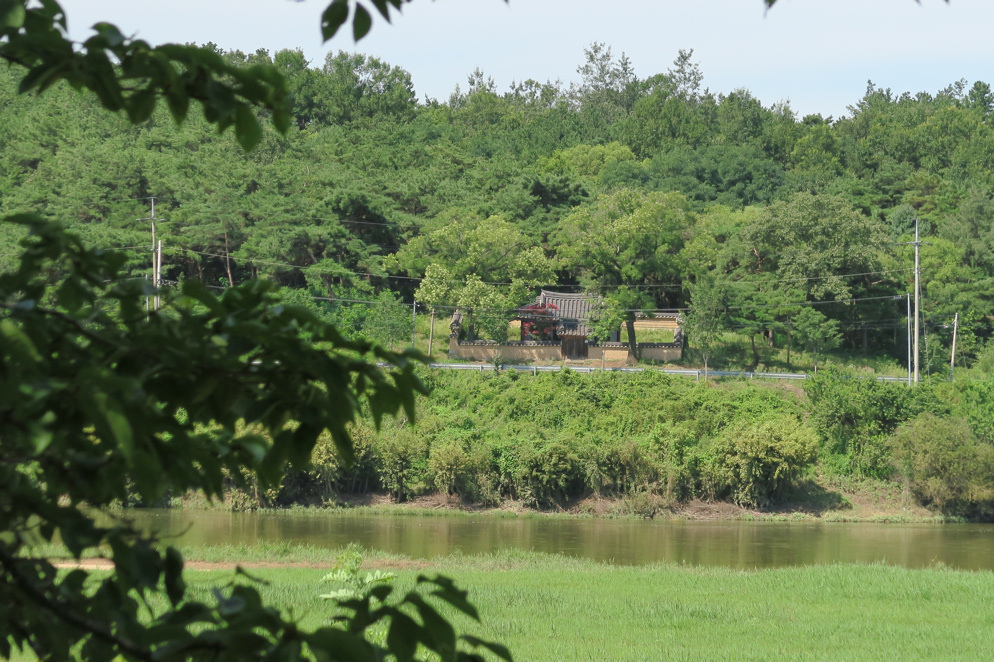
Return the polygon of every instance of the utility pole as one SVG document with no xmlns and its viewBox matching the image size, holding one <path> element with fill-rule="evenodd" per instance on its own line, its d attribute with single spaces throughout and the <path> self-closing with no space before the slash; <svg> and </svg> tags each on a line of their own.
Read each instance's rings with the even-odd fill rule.
<svg viewBox="0 0 994 662">
<path fill-rule="evenodd" d="M 160 239 L 157 244 L 157 250 L 155 256 L 155 280 L 156 292 L 154 302 L 155 311 L 159 309 L 161 304 L 160 293 L 162 281 L 161 266 L 162 268 L 162 240 Z"/>
<path fill-rule="evenodd" d="M 412 300 L 412 349 L 416 349 L 416 300 Z"/>
<path fill-rule="evenodd" d="M 910 245 L 914 246 L 914 312 L 913 335 L 913 382 L 918 384 L 920 373 L 920 321 L 921 317 L 920 310 L 921 287 L 920 278 L 920 257 L 919 250 L 921 245 L 930 243 L 920 241 L 919 234 L 919 220 L 916 215 L 915 222 L 915 239 L 911 242 L 903 242 L 898 245 Z"/>
<path fill-rule="evenodd" d="M 919 341 L 920 329 L 920 263 L 919 252 L 920 248 L 919 229 L 919 223 L 916 215 L 915 222 L 914 261 L 914 287 L 915 291 L 914 316 L 914 383 L 919 383 L 920 347 Z"/>
<path fill-rule="evenodd" d="M 433 337 L 434 322 L 435 314 L 435 309 L 431 307 L 430 326 L 429 330 L 428 353 L 429 357 L 432 353 Z"/>
<path fill-rule="evenodd" d="M 954 317 L 954 321 L 952 343 L 950 367 L 950 381 L 952 381 L 954 368 L 955 359 L 956 343 L 958 327 L 958 311 Z"/>
<path fill-rule="evenodd" d="M 156 234 L 155 196 L 149 198 L 151 205 L 151 210 L 150 217 L 135 219 L 138 221 L 150 221 L 152 242 L 151 247 L 152 259 L 153 285 L 156 291 L 153 300 L 153 309 L 158 310 L 160 306 L 160 297 L 158 291 L 161 284 L 161 276 L 162 254 L 161 240 L 157 241 Z"/>
<path fill-rule="evenodd" d="M 910 291 L 907 295 L 907 346 L 907 360 L 908 382 L 909 389 L 912 386 L 912 351 L 911 328 L 911 295 Z"/>
</svg>

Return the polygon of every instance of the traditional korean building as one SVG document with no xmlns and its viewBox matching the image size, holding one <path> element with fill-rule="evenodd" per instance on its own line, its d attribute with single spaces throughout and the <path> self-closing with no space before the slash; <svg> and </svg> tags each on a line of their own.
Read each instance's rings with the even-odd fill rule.
<svg viewBox="0 0 994 662">
<path fill-rule="evenodd" d="M 456 310 L 450 324 L 450 356 L 488 362 L 498 355 L 509 361 L 545 361 L 624 360 L 628 357 L 629 349 L 627 344 L 618 342 L 617 331 L 607 340 L 593 341 L 589 323 L 603 299 L 595 295 L 557 292 L 542 290 L 533 303 L 518 309 L 512 323 L 520 326 L 520 340 L 503 344 L 486 340 L 467 340 L 463 338 L 463 312 Z M 682 333 L 679 316 L 675 313 L 655 313 L 641 316 L 635 322 L 636 329 L 657 329 L 668 328 L 674 330 L 674 343 L 638 343 L 644 359 L 663 361 L 677 360 L 682 352 Z"/>
</svg>

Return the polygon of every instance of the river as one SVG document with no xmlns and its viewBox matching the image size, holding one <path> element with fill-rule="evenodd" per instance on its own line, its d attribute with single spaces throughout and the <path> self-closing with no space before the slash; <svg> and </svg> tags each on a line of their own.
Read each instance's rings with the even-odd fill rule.
<svg viewBox="0 0 994 662">
<path fill-rule="evenodd" d="M 884 563 L 916 568 L 942 564 L 959 569 L 994 570 L 994 524 L 904 524 L 728 521 L 706 522 L 654 520 L 646 521 L 600 519 L 445 515 L 438 516 L 366 514 L 340 511 L 241 513 L 181 510 L 127 510 L 141 527 L 166 535 L 179 535 L 178 545 L 247 544 L 282 541 L 337 549 L 353 541 L 368 548 L 425 559 L 457 552 L 472 554 L 514 549 L 554 553 L 630 565 L 664 562 L 746 569 L 832 563 Z"/>
</svg>

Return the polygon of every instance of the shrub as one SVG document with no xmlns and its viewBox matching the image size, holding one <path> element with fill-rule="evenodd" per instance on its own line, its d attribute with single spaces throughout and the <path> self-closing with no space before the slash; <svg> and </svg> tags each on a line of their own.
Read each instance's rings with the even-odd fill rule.
<svg viewBox="0 0 994 662">
<path fill-rule="evenodd" d="M 578 457 L 571 448 L 560 442 L 554 441 L 540 441 L 523 449 L 518 472 L 518 494 L 527 504 L 540 507 L 554 505 L 562 501 L 572 494 L 578 493 L 582 488 L 582 479 Z"/>
<path fill-rule="evenodd" d="M 949 514 L 980 515 L 990 516 L 994 510 L 994 447 L 978 441 L 972 432 L 969 422 L 960 417 L 938 417 L 931 414 L 922 414 L 898 428 L 890 440 L 895 465 L 911 491 L 923 505 L 932 505 Z"/>
<path fill-rule="evenodd" d="M 426 491 L 429 485 L 427 464 L 428 460 L 428 449 L 423 437 L 410 426 L 399 425 L 379 436 L 374 447 L 375 463 L 381 486 L 388 491 L 396 501 L 401 502 Z"/>
<path fill-rule="evenodd" d="M 658 460 L 661 482 L 660 491 L 667 501 L 681 500 L 693 496 L 699 466 L 696 461 L 699 441 L 690 428 L 685 424 L 669 425 L 656 431 L 653 440 L 653 454 Z"/>
<path fill-rule="evenodd" d="M 309 466 L 288 472 L 281 484 L 277 504 L 283 506 L 299 503 L 324 502 L 333 499 L 340 493 L 363 493 L 376 483 L 376 471 L 373 465 L 373 447 L 375 432 L 368 423 L 350 425 L 350 431 L 356 460 L 348 467 L 344 464 L 337 452 L 330 434 L 326 431 L 320 435 L 314 448 Z"/>
<path fill-rule="evenodd" d="M 938 400 L 935 386 L 924 382 L 912 390 L 900 383 L 883 382 L 858 376 L 854 371 L 830 367 L 819 372 L 816 378 L 804 381 L 804 389 L 812 403 L 811 423 L 821 439 L 827 465 L 845 474 L 853 474 L 876 478 L 887 478 L 893 469 L 888 459 L 887 439 L 897 426 L 923 412 L 943 413 L 949 409 Z"/>
<path fill-rule="evenodd" d="M 702 479 L 705 492 L 716 498 L 730 497 L 738 504 L 748 506 L 764 506 L 775 500 L 807 468 L 814 458 L 817 445 L 817 436 L 794 416 L 780 415 L 749 423 L 729 426 L 709 445 L 711 452 L 702 465 Z"/>
<path fill-rule="evenodd" d="M 450 495 L 460 495 L 466 492 L 466 483 L 469 467 L 469 457 L 459 441 L 450 439 L 434 445 L 430 451 L 428 461 L 428 470 L 435 488 L 440 491 Z"/>
<path fill-rule="evenodd" d="M 989 444 L 994 444 L 994 375 L 985 380 L 971 381 L 966 383 L 962 388 L 960 405 L 959 409 L 967 420 L 975 436 L 980 440 Z"/>
</svg>

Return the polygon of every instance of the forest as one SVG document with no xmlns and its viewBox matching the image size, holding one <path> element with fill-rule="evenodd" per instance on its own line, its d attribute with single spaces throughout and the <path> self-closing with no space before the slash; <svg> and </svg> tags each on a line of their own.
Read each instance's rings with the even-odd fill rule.
<svg viewBox="0 0 994 662">
<path fill-rule="evenodd" d="M 785 102 L 766 105 L 745 90 L 712 94 L 690 51 L 680 51 L 667 72 L 638 76 L 627 58 L 596 42 L 582 54 L 577 83 L 523 81 L 503 92 L 480 70 L 446 100 L 420 99 L 403 68 L 360 54 L 336 52 L 318 67 L 296 51 L 243 53 L 132 41 L 102 22 L 83 45 L 66 41 L 66 17 L 56 1 L 5 3 L 0 18 L 0 125 L 0 336 L 0 484 L 0 624 L 0 657 L 32 652 L 41 659 L 221 659 L 413 659 L 421 647 L 445 659 L 479 659 L 478 648 L 510 661 L 506 647 L 457 632 L 415 589 L 401 597 L 382 586 L 349 603 L 341 624 L 307 631 L 266 605 L 254 586 L 236 581 L 203 597 L 186 590 L 182 553 L 120 519 L 98 524 L 95 513 L 195 496 L 216 503 L 245 498 L 246 507 L 321 504 L 340 491 L 384 490 L 400 501 L 436 491 L 490 506 L 509 501 L 556 509 L 589 494 L 625 500 L 628 514 L 650 517 L 685 499 L 726 500 L 760 510 L 807 490 L 833 499 L 847 480 L 900 481 L 906 496 L 953 519 L 994 518 L 991 305 L 994 188 L 988 122 L 994 99 L 987 83 L 956 82 L 936 93 L 894 93 L 871 84 L 845 117 L 797 116 Z M 834 351 L 902 366 L 913 227 L 921 223 L 926 373 L 944 376 L 957 319 L 959 361 L 987 379 L 926 380 L 917 388 L 865 378 L 861 368 L 825 367 L 802 386 L 739 381 L 697 383 L 658 373 L 460 374 L 415 367 L 419 353 L 387 349 L 407 342 L 409 306 L 440 315 L 459 307 L 486 338 L 507 337 L 510 318 L 540 287 L 601 295 L 604 303 L 591 323 L 599 339 L 647 311 L 684 311 L 691 346 L 703 359 L 734 335 L 744 363 L 757 366 L 786 344 L 814 359 Z M 39 543 L 59 544 L 76 561 L 92 551 L 112 560 L 112 573 L 56 567 Z M 417 577 L 425 592 L 472 619 L 479 616 L 450 578 Z M 329 40 L 350 15 L 350 2 L 334 0 L 322 16 L 322 35 Z M 369 11 L 355 3 L 353 35 L 369 31 Z M 161 276 L 151 267 L 153 238 L 164 243 Z M 402 0 L 371 0 L 385 18 Z"/>
<path fill-rule="evenodd" d="M 786 102 L 767 105 L 744 89 L 714 94 L 690 51 L 680 50 L 668 71 L 642 77 L 607 45 L 594 42 L 580 55 L 576 83 L 521 81 L 502 91 L 478 69 L 445 100 L 419 98 L 405 69 L 359 53 L 333 52 L 318 66 L 298 51 L 217 52 L 231 65 L 273 64 L 288 79 L 293 122 L 285 135 L 266 125 L 258 148 L 247 153 L 194 110 L 178 128 L 164 107 L 134 126 L 125 115 L 104 113 L 95 97 L 57 85 L 40 96 L 18 94 L 16 69 L 0 72 L 0 214 L 37 210 L 64 223 L 93 247 L 127 251 L 131 278 L 152 277 L 151 225 L 163 243 L 162 283 L 167 286 L 194 279 L 217 291 L 259 277 L 277 282 L 287 301 L 305 304 L 349 335 L 395 344 L 410 338 L 411 306 L 444 317 L 458 306 L 474 315 L 482 337 L 501 338 L 515 309 L 530 302 L 539 288 L 600 294 L 605 302 L 593 323 L 603 338 L 642 311 L 698 310 L 690 347 L 709 343 L 713 326 L 743 338 L 741 365 L 755 367 L 776 347 L 793 346 L 813 357 L 835 350 L 905 365 L 908 292 L 912 292 L 914 220 L 920 223 L 924 370 L 939 375 L 948 370 L 954 319 L 957 315 L 957 365 L 973 365 L 991 334 L 994 291 L 994 138 L 991 129 L 994 95 L 986 82 L 955 81 L 939 92 L 896 93 L 870 83 L 845 117 L 797 116 Z M 19 228 L 0 226 L 0 268 L 12 267 Z"/>
</svg>

